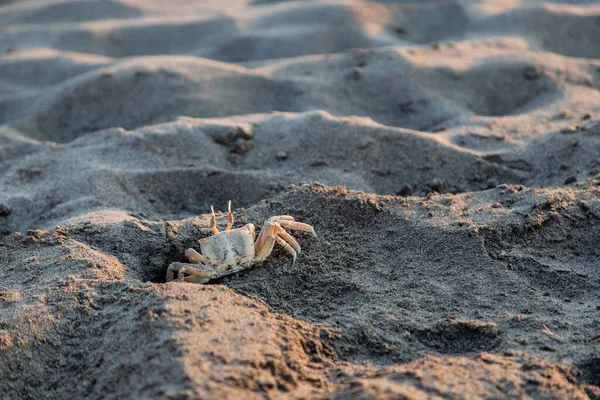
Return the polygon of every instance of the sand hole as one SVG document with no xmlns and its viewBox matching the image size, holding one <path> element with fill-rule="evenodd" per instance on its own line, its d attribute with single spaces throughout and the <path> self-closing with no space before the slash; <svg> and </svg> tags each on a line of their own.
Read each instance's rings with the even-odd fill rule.
<svg viewBox="0 0 600 400">
<path fill-rule="evenodd" d="M 600 356 L 596 356 L 591 358 L 585 362 L 577 366 L 581 374 L 580 380 L 588 384 L 600 387 Z"/>
</svg>

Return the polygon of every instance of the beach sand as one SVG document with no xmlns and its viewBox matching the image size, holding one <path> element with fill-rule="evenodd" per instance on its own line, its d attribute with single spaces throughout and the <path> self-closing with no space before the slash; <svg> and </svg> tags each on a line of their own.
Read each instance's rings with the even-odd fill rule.
<svg viewBox="0 0 600 400">
<path fill-rule="evenodd" d="M 410 399 L 433 398 L 600 398 L 600 91 L 600 5 L 594 1 L 281 1 L 27 1 L 3 1 L 0 10 L 0 383 L 1 398 L 169 398 Z M 262 264 L 206 285 L 164 282 L 169 263 L 185 260 L 184 251 L 210 235 L 210 205 L 224 211 L 232 199 L 237 228 L 251 222 L 259 228 L 270 216 L 287 214 L 314 227 L 319 237 L 293 231 L 303 249 L 295 264 L 280 247 Z M 217 224 L 223 230 L 228 217 L 219 211 Z"/>
</svg>

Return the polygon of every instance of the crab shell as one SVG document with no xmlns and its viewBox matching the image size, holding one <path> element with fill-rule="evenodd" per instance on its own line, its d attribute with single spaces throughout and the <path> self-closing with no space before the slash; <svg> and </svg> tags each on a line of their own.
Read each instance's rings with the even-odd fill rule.
<svg viewBox="0 0 600 400">
<path fill-rule="evenodd" d="M 255 228 L 253 224 L 248 224 L 243 227 L 219 233 L 204 239 L 200 241 L 201 252 L 205 259 L 205 265 L 221 274 L 226 274 L 247 268 L 252 264 L 255 257 L 255 247 L 254 243 L 255 237 Z"/>
</svg>

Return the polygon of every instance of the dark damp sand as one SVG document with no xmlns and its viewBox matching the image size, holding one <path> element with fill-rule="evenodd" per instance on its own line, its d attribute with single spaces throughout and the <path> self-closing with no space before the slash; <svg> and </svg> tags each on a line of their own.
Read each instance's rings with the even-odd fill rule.
<svg viewBox="0 0 600 400">
<path fill-rule="evenodd" d="M 5 398 L 362 398 L 600 398 L 600 91 L 600 7 L 594 2 L 489 1 L 485 2 L 430 1 L 421 3 L 340 1 L 203 3 L 179 1 L 3 2 L 0 11 L 0 386 Z M 163 284 L 168 263 L 184 260 L 184 250 L 210 234 L 208 213 L 211 203 L 221 210 L 233 199 L 237 226 L 251 222 L 259 227 L 271 215 L 288 214 L 313 225 L 320 236 L 294 233 L 303 249 L 296 264 L 278 248 L 264 264 L 208 285 Z"/>
</svg>

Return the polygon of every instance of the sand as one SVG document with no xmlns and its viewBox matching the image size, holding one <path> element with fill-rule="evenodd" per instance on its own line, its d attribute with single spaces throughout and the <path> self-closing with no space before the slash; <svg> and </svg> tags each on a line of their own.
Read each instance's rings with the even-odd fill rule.
<svg viewBox="0 0 600 400">
<path fill-rule="evenodd" d="M 600 398 L 600 58 L 600 6 L 594 1 L 309 1 L 134 1 L 62 1 L 3 1 L 0 10 L 0 385 L 1 398 L 166 398 L 409 399 L 536 398 Z M 208 284 L 164 283 L 170 262 L 185 261 L 184 251 L 210 235 L 210 204 L 223 211 L 232 199 L 237 227 L 249 222 L 259 226 L 272 215 L 288 214 L 315 227 L 319 237 L 294 232 L 303 250 L 295 265 L 280 247 L 262 264 Z M 218 226 L 226 226 L 226 214 L 218 213 Z"/>
</svg>

